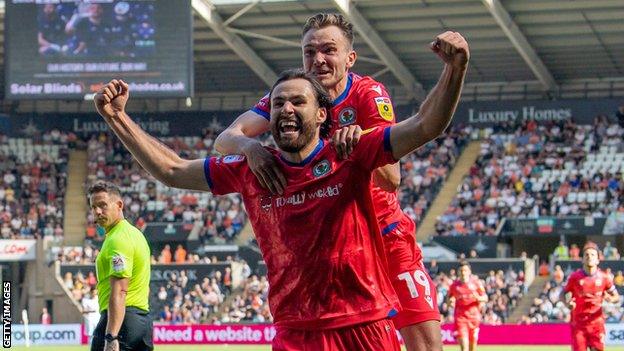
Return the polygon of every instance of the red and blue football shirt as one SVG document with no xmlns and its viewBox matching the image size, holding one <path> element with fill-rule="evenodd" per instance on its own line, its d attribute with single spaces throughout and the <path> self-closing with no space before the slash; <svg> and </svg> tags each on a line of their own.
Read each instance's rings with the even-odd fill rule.
<svg viewBox="0 0 624 351">
<path fill-rule="evenodd" d="M 276 325 L 293 328 L 310 329 L 338 328 L 382 319 L 397 312 L 398 301 L 387 275 L 382 242 L 369 189 L 373 170 L 381 166 L 397 162 L 392 156 L 389 138 L 390 128 L 377 128 L 363 136 L 348 159 L 341 161 L 332 145 L 320 140 L 314 152 L 301 163 L 293 164 L 282 158 L 277 150 L 269 149 L 281 165 L 288 182 L 284 195 L 274 195 L 260 186 L 243 156 L 227 156 L 220 158 L 206 158 L 205 173 L 207 181 L 214 194 L 241 193 L 257 240 L 267 266 L 269 283 L 269 303 Z"/>
<path fill-rule="evenodd" d="M 599 270 L 593 275 L 588 275 L 583 269 L 579 269 L 571 274 L 565 287 L 564 291 L 572 293 L 576 306 L 572 312 L 571 321 L 573 325 L 588 325 L 594 323 L 602 324 L 605 322 L 603 317 L 602 304 L 604 297 L 606 291 L 615 290 L 615 287 L 611 278 L 603 271 Z"/>
<path fill-rule="evenodd" d="M 332 134 L 338 129 L 351 125 L 358 125 L 364 130 L 376 127 L 383 127 L 395 124 L 395 116 L 391 100 L 388 93 L 382 84 L 367 76 L 359 76 L 353 72 L 349 73 L 346 87 L 340 96 L 335 99 L 331 113 L 332 119 Z M 405 214 L 401 210 L 396 192 L 388 192 L 372 185 L 372 194 L 378 222 L 383 234 L 387 234 L 395 228 Z M 270 102 L 267 94 L 250 110 L 270 121 Z M 417 246 L 417 257 L 421 258 L 420 250 Z"/>
</svg>

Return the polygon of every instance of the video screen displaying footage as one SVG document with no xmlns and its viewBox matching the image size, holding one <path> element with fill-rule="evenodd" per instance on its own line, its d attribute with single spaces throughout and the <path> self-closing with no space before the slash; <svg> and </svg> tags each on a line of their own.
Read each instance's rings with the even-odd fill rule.
<svg viewBox="0 0 624 351">
<path fill-rule="evenodd" d="M 192 22 L 190 0 L 6 0 L 5 44 L 6 50 L 6 99 L 27 99 L 50 98 L 81 99 L 93 93 L 112 78 L 123 78 L 129 85 L 134 97 L 182 97 L 192 95 Z"/>
</svg>

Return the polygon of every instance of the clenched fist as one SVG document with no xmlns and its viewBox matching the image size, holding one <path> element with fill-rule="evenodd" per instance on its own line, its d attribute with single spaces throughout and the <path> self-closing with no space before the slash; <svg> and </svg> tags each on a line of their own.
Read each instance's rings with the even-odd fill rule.
<svg viewBox="0 0 624 351">
<path fill-rule="evenodd" d="M 94 98 L 95 107 L 100 115 L 106 118 L 112 118 L 117 114 L 125 111 L 125 106 L 129 97 L 129 89 L 128 84 L 121 80 L 115 79 L 111 81 L 97 92 Z"/>
<path fill-rule="evenodd" d="M 468 63 L 470 56 L 469 47 L 467 42 L 462 35 L 457 32 L 447 31 L 437 36 L 435 40 L 431 44 L 430 48 L 434 52 L 442 59 L 444 63 L 450 65 L 455 68 L 465 69 Z"/>
</svg>

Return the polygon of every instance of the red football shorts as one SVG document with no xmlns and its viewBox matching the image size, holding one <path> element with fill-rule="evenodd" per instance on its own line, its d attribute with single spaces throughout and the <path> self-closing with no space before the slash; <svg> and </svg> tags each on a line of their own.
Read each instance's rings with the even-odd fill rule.
<svg viewBox="0 0 624 351">
<path fill-rule="evenodd" d="M 421 251 L 416 242 L 415 235 L 415 224 L 410 218 L 404 215 L 401 221 L 392 226 L 382 229 L 382 233 L 391 281 L 401 304 L 402 310 L 392 319 L 397 329 L 427 321 L 434 320 L 440 321 L 440 315 L 437 304 L 437 292 L 434 284 L 423 264 Z"/>
<path fill-rule="evenodd" d="M 479 320 L 473 320 L 460 318 L 455 320 L 455 337 L 459 339 L 459 338 L 464 339 L 468 339 L 470 343 L 474 343 L 478 340 L 479 330 Z"/>
<path fill-rule="evenodd" d="M 387 319 L 374 322 L 356 325 L 344 328 L 313 331 L 293 329 L 281 327 L 276 327 L 276 334 L 272 344 L 272 351 L 348 351 L 359 350 L 382 351 L 400 351 L 400 344 L 398 340 L 396 330 L 392 322 Z"/>
<path fill-rule="evenodd" d="M 573 351 L 586 351 L 588 347 L 597 350 L 604 350 L 605 348 L 604 342 L 605 336 L 605 331 L 604 320 L 599 323 L 593 323 L 585 325 L 572 324 L 572 347 Z"/>
</svg>

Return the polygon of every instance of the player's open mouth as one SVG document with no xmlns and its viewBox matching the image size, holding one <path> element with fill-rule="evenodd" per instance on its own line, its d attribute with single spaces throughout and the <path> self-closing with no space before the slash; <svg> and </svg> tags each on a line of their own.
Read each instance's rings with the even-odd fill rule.
<svg viewBox="0 0 624 351">
<path fill-rule="evenodd" d="M 299 124 L 295 121 L 282 121 L 284 122 L 280 122 L 279 128 L 280 134 L 285 135 L 294 135 L 298 133 L 300 129 Z"/>
<path fill-rule="evenodd" d="M 329 71 L 318 71 L 314 72 L 314 74 L 316 77 L 323 78 L 329 76 L 331 72 Z"/>
</svg>

